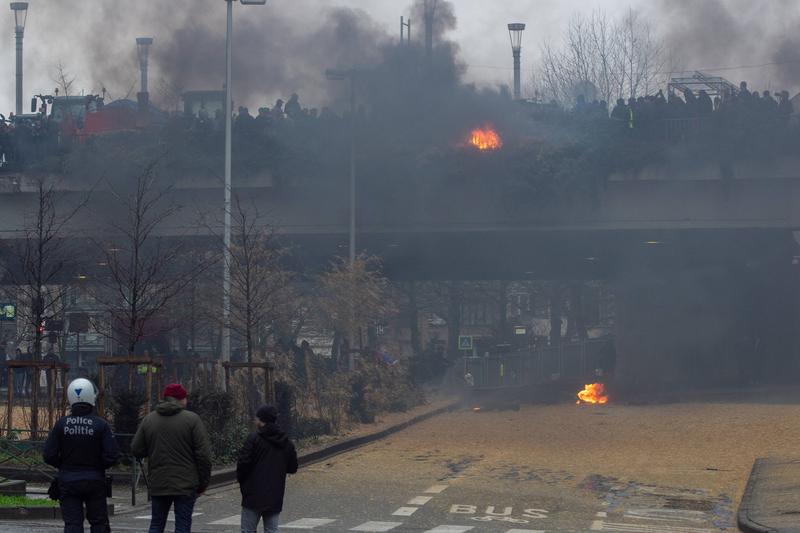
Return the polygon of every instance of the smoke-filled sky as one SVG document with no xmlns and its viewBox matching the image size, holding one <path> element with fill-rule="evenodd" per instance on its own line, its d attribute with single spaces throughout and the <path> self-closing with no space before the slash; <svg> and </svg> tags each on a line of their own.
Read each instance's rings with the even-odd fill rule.
<svg viewBox="0 0 800 533">
<path fill-rule="evenodd" d="M 440 0 L 442 39 L 452 40 L 458 47 L 458 59 L 467 66 L 465 79 L 483 85 L 509 84 L 511 77 L 511 55 L 506 23 L 525 22 L 528 26 L 523 42 L 524 81 L 528 79 L 543 41 L 557 40 L 573 13 L 600 8 L 617 18 L 629 9 L 640 10 L 651 22 L 672 57 L 670 64 L 682 69 L 703 68 L 737 81 L 747 78 L 753 88 L 789 89 L 794 94 L 800 87 L 800 3 L 792 0 L 453 0 Z M 52 93 L 60 62 L 69 76 L 74 77 L 73 92 L 96 92 L 106 86 L 112 99 L 126 96 L 135 99 L 139 79 L 134 40 L 136 36 L 151 36 L 156 40 L 151 54 L 150 90 L 153 100 L 172 107 L 178 105 L 176 95 L 184 90 L 222 88 L 224 73 L 225 4 L 218 0 L 31 0 L 25 39 L 25 102 L 35 93 Z M 367 64 L 379 60 L 378 48 L 399 37 L 399 16 L 413 14 L 412 0 L 269 0 L 265 7 L 235 5 L 235 100 L 255 108 L 298 91 L 305 106 L 325 105 L 330 87 L 322 72 L 327 67 Z M 13 15 L 6 7 L 0 21 L 6 29 L 0 48 L 0 110 L 7 111 L 14 107 L 14 56 Z M 419 14 L 412 19 L 412 41 L 421 42 L 424 32 Z"/>
</svg>

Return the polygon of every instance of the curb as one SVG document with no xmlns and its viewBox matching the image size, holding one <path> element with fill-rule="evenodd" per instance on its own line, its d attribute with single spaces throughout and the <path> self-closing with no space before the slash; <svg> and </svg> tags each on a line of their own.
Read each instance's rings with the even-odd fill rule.
<svg viewBox="0 0 800 533">
<path fill-rule="evenodd" d="M 757 481 L 767 459 L 759 458 L 755 460 L 737 513 L 737 524 L 741 531 L 748 533 L 777 533 L 778 530 L 764 525 L 757 522 L 750 516 L 754 506 L 752 501 L 756 490 Z"/>
<path fill-rule="evenodd" d="M 0 520 L 28 520 L 32 519 L 37 520 L 43 519 L 48 520 L 59 520 L 62 518 L 60 506 L 31 506 L 29 507 L 8 507 L 0 508 Z M 108 516 L 110 517 L 115 515 L 115 504 L 107 504 Z"/>
<path fill-rule="evenodd" d="M 303 467 L 320 462 L 329 458 L 372 443 L 417 424 L 444 413 L 454 410 L 461 405 L 461 401 L 456 401 L 424 414 L 419 415 L 404 422 L 389 427 L 377 432 L 337 442 L 318 450 L 298 456 L 299 467 Z M 229 467 L 212 472 L 209 488 L 216 488 L 236 483 L 236 467 Z"/>
</svg>

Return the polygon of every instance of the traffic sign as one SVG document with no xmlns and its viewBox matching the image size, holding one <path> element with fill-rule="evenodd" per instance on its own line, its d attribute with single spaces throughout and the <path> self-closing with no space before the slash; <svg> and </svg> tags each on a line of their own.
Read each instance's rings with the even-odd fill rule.
<svg viewBox="0 0 800 533">
<path fill-rule="evenodd" d="M 461 335 L 458 339 L 458 349 L 462 351 L 469 351 L 473 350 L 473 336 Z"/>
<path fill-rule="evenodd" d="M 16 305 L 9 303 L 0 303 L 0 321 L 16 321 Z"/>
</svg>

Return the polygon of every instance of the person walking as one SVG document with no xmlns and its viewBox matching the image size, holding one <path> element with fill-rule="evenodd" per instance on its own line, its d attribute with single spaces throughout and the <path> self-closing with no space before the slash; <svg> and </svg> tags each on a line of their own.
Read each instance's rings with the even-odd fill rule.
<svg viewBox="0 0 800 533">
<path fill-rule="evenodd" d="M 70 414 L 59 419 L 50 432 L 44 446 L 43 457 L 46 463 L 58 469 L 58 477 L 54 485 L 58 490 L 50 495 L 59 500 L 64 524 L 64 533 L 83 533 L 84 517 L 89 521 L 91 533 L 109 533 L 110 529 L 106 502 L 107 492 L 105 470 L 117 463 L 120 453 L 111 429 L 107 422 L 93 412 L 97 394 L 94 384 L 86 379 L 80 378 L 71 382 L 66 392 L 70 406 Z"/>
<path fill-rule="evenodd" d="M 131 445 L 131 453 L 138 458 L 147 458 L 149 488 L 152 499 L 150 533 L 164 533 L 170 508 L 174 505 L 175 533 L 191 533 L 192 515 L 196 498 L 204 493 L 210 483 L 211 465 L 210 441 L 205 426 L 198 415 L 187 410 L 187 392 L 180 384 L 174 383 L 166 386 L 163 392 L 163 401 L 157 405 L 156 409 L 145 417 L 136 432 Z"/>
<path fill-rule="evenodd" d="M 264 405 L 257 410 L 255 422 L 256 431 L 250 434 L 239 453 L 236 474 L 242 496 L 241 533 L 256 533 L 258 522 L 263 519 L 264 533 L 278 533 L 279 517 L 282 510 L 285 490 L 286 476 L 298 472 L 298 461 L 295 446 L 288 437 L 276 424 L 278 415 L 277 408 Z"/>
</svg>

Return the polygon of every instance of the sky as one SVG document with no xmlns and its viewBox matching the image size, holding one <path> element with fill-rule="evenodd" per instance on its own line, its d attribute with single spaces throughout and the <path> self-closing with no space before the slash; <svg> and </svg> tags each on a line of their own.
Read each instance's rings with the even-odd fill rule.
<svg viewBox="0 0 800 533">
<path fill-rule="evenodd" d="M 528 25 L 523 38 L 523 80 L 529 79 L 543 41 L 558 41 L 573 13 L 603 9 L 614 19 L 630 9 L 641 11 L 680 57 L 679 64 L 687 68 L 749 67 L 720 71 L 735 81 L 746 76 L 773 88 L 772 83 L 796 84 L 795 76 L 777 73 L 774 65 L 752 67 L 778 61 L 800 69 L 800 45 L 796 57 L 793 33 L 797 33 L 799 3 L 792 0 L 452 0 L 458 25 L 445 36 L 459 45 L 459 58 L 467 65 L 466 79 L 481 85 L 509 84 L 513 76 L 507 22 L 523 22 Z M 221 88 L 223 80 L 225 5 L 218 0 L 31 0 L 25 35 L 25 103 L 36 93 L 52 93 L 60 63 L 74 82 L 73 91 L 99 92 L 105 85 L 111 98 L 135 97 L 138 70 L 134 45 L 136 36 L 151 36 L 155 39 L 151 83 L 151 94 L 180 71 L 206 70 L 205 84 L 218 80 L 216 86 L 183 86 L 179 89 Z M 325 83 L 321 67 L 330 51 L 331 39 L 340 38 L 341 26 L 330 30 L 333 11 L 337 8 L 357 9 L 359 23 L 383 38 L 399 38 L 399 17 L 410 13 L 411 0 L 268 0 L 267 6 L 235 6 L 235 54 L 243 66 L 257 71 L 245 85 L 258 84 L 258 76 L 270 76 L 286 85 L 264 83 L 262 100 L 305 90 L 321 98 L 307 86 Z M 14 41 L 12 12 L 7 8 L 0 12 L 0 26 L 7 28 L 0 43 L 0 67 L 0 112 L 14 109 Z M 183 61 L 173 45 L 169 51 L 164 43 L 177 43 L 197 50 L 192 61 Z M 421 21 L 412 20 L 412 39 L 418 41 L 423 35 Z M 317 69 L 301 77 L 289 75 L 293 69 L 305 69 Z M 196 78 L 183 76 L 183 83 L 198 83 Z M 245 43 L 236 29 L 244 29 Z M 258 40 L 257 51 L 250 48 Z"/>
</svg>

